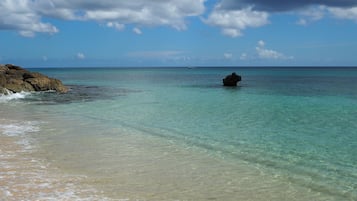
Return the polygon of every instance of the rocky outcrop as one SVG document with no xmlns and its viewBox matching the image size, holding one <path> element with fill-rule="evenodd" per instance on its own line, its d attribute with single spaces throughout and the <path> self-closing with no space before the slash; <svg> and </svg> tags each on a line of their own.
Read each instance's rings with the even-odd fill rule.
<svg viewBox="0 0 357 201">
<path fill-rule="evenodd" d="M 223 80 L 223 85 L 226 86 L 237 86 L 237 83 L 241 81 L 241 76 L 236 74 L 234 71 L 231 75 L 227 75 Z"/>
<path fill-rule="evenodd" d="M 48 77 L 42 74 L 34 72 L 31 72 L 20 67 L 10 64 L 5 65 L 0 65 L 0 94 L 4 94 L 8 91 L 15 93 L 25 91 L 23 92 L 38 91 L 46 91 L 53 90 L 60 93 L 65 93 L 69 90 L 64 86 L 60 80 Z"/>
</svg>

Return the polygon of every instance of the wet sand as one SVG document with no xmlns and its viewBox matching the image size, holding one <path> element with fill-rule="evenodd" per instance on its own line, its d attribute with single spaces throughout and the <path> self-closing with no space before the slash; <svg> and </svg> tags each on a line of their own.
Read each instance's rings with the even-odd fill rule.
<svg viewBox="0 0 357 201">
<path fill-rule="evenodd" d="M 3 131 L 0 127 L 0 200 L 14 201 L 21 200 L 101 200 L 105 199 L 93 188 L 82 183 L 85 177 L 76 175 L 66 175 L 59 170 L 51 166 L 43 160 L 35 158 L 32 153 L 34 151 L 32 148 L 24 146 L 20 137 L 3 135 Z"/>
</svg>

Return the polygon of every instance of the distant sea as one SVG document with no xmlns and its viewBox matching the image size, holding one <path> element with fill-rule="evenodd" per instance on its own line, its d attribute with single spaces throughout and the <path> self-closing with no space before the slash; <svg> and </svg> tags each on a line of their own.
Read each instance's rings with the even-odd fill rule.
<svg viewBox="0 0 357 201">
<path fill-rule="evenodd" d="M 31 69 L 59 79 L 71 89 L 68 94 L 58 94 L 51 92 L 13 94 L 8 96 L 0 96 L 0 200 L 98 200 L 155 201 L 160 200 L 175 201 L 196 200 L 293 201 L 305 200 L 324 201 L 357 200 L 357 68 L 330 67 L 308 68 L 276 68 L 270 67 L 222 68 L 49 68 Z M 222 78 L 233 72 L 242 75 L 242 80 L 237 88 L 222 87 Z"/>
</svg>

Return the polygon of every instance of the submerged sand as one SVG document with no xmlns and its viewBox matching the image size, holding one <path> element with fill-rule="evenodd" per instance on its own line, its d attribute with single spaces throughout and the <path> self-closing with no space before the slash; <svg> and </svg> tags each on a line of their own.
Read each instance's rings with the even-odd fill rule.
<svg viewBox="0 0 357 201">
<path fill-rule="evenodd" d="M 319 193 L 295 185 L 262 171 L 257 167 L 242 163 L 238 163 L 209 154 L 202 150 L 196 150 L 154 137 L 140 134 L 124 134 L 116 141 L 110 137 L 102 137 L 99 144 L 97 138 L 92 139 L 88 136 L 80 141 L 74 139 L 61 143 L 60 148 L 51 146 L 49 150 L 44 149 L 38 150 L 36 143 L 28 136 L 24 137 L 7 135 L 9 128 L 16 128 L 19 124 L 12 122 L 0 122 L 0 125 L 12 125 L 12 127 L 0 126 L 0 198 L 6 200 L 105 200 L 141 200 L 145 201 L 154 200 L 248 200 L 256 201 L 273 200 L 324 200 Z M 76 143 L 79 150 L 75 150 L 79 155 L 64 151 L 71 143 Z M 25 122 L 20 122 L 28 126 Z"/>
</svg>

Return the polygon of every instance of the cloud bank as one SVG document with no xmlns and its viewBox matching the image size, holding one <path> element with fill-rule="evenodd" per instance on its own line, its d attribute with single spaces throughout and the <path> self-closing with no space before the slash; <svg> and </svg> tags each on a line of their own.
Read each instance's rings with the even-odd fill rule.
<svg viewBox="0 0 357 201">
<path fill-rule="evenodd" d="M 56 27 L 48 23 L 41 22 L 41 15 L 34 11 L 34 2 L 26 0 L 2 0 L 0 3 L 0 30 L 18 30 L 19 34 L 26 37 L 30 37 L 34 36 L 36 32 L 41 33 L 46 33 L 53 34 L 59 31 Z"/>
<path fill-rule="evenodd" d="M 274 12 L 290 11 L 308 7 L 311 6 L 321 5 L 329 7 L 349 8 L 357 6 L 357 0 L 306 0 L 292 1 L 270 0 L 222 0 L 221 5 L 222 9 L 229 10 L 239 10 L 243 9 L 247 7 L 251 7 L 255 10 L 259 11 Z"/>
<path fill-rule="evenodd" d="M 65 20 L 97 21 L 115 29 L 120 30 L 124 29 L 126 24 L 130 24 L 146 26 L 169 26 L 179 30 L 183 30 L 187 29 L 185 18 L 203 14 L 205 10 L 204 0 L 157 0 L 153 1 L 141 0 L 130 1 L 96 0 L 2 0 L 0 3 L 0 30 L 17 30 L 21 35 L 30 37 L 38 33 L 46 33 L 53 34 L 59 31 L 55 26 L 49 23 L 44 23 L 42 18 L 49 18 Z"/>
<path fill-rule="evenodd" d="M 301 17 L 295 24 L 305 25 L 322 19 L 327 16 L 333 17 L 337 19 L 343 19 L 352 20 L 357 22 L 357 0 L 307 0 L 291 1 L 269 0 L 218 0 L 216 4 L 210 13 L 206 13 L 205 0 L 154 0 L 150 1 L 146 0 L 99 0 L 0 0 L 0 30 L 9 30 L 16 31 L 21 35 L 27 37 L 32 37 L 39 33 L 55 34 L 60 31 L 56 26 L 50 23 L 52 19 L 63 20 L 94 21 L 106 26 L 120 31 L 125 29 L 127 24 L 136 27 L 145 27 L 166 26 L 171 27 L 177 30 L 183 30 L 187 29 L 187 18 L 192 17 L 201 17 L 206 14 L 207 17 L 202 21 L 209 25 L 220 28 L 223 34 L 227 36 L 234 37 L 242 36 L 245 29 L 261 27 L 270 24 L 269 17 L 277 13 L 287 13 L 299 16 Z M 139 34 L 143 32 L 140 29 L 135 29 L 134 33 Z"/>
<path fill-rule="evenodd" d="M 222 34 L 233 37 L 241 36 L 242 32 L 241 31 L 249 27 L 259 27 L 265 25 L 269 23 L 268 18 L 269 14 L 266 12 L 255 11 L 250 7 L 245 8 L 238 10 L 228 10 L 222 9 L 222 5 L 218 3 L 215 7 L 214 11 L 209 15 L 208 19 L 203 21 L 206 23 L 213 26 L 217 26 L 222 28 Z"/>
<path fill-rule="evenodd" d="M 345 19 L 357 21 L 357 0 L 307 0 L 291 1 L 269 0 L 222 0 L 217 3 L 215 7 L 204 22 L 209 25 L 221 28 L 223 34 L 231 37 L 235 37 L 243 35 L 242 31 L 246 29 L 246 28 L 259 27 L 269 24 L 269 16 L 276 13 L 284 13 L 282 12 L 293 14 L 300 16 L 300 18 L 296 23 L 300 25 L 306 25 L 312 22 L 322 19 L 324 16 L 329 15 L 339 19 Z"/>
</svg>

